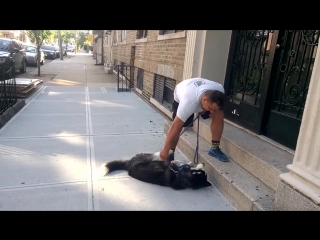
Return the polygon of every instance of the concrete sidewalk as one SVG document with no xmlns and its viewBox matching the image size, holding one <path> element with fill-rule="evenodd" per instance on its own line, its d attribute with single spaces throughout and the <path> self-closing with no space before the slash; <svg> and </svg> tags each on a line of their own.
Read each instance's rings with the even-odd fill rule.
<svg viewBox="0 0 320 240">
<path fill-rule="evenodd" d="M 57 59 L 41 67 L 41 74 L 49 76 L 42 86 L 31 96 L 27 100 L 26 106 L 7 123 L 0 131 L 0 210 L 159 210 L 198 210 L 231 211 L 236 210 L 218 190 L 215 186 L 205 189 L 176 191 L 170 188 L 144 183 L 129 177 L 126 172 L 122 171 L 115 172 L 104 178 L 97 178 L 97 169 L 104 162 L 116 159 L 130 159 L 135 153 L 146 152 L 155 152 L 161 150 L 165 138 L 164 131 L 164 117 L 132 92 L 124 93 L 118 93 L 116 89 L 116 80 L 114 76 L 105 73 L 103 66 L 96 65 L 92 55 L 79 53 L 63 60 Z M 188 161 L 178 149 L 176 159 Z M 28 75 L 36 74 L 37 70 Z"/>
</svg>

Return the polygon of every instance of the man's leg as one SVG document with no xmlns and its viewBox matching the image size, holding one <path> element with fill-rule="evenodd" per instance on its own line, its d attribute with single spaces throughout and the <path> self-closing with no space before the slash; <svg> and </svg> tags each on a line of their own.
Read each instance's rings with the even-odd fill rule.
<svg viewBox="0 0 320 240">
<path fill-rule="evenodd" d="M 221 161 L 223 162 L 227 162 L 229 161 L 227 156 L 221 151 L 220 146 L 220 142 L 222 134 L 224 127 L 224 114 L 223 110 L 218 110 L 216 111 L 210 115 L 211 119 L 211 123 L 210 128 L 212 136 L 212 146 L 210 150 L 209 151 L 209 155 L 210 155 L 217 158 Z"/>
</svg>

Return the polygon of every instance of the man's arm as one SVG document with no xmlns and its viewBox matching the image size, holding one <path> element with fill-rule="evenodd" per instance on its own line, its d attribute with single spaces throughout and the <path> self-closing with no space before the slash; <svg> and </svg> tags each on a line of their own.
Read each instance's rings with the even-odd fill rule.
<svg viewBox="0 0 320 240">
<path fill-rule="evenodd" d="M 167 133 L 166 141 L 165 142 L 164 149 L 168 150 L 176 147 L 176 141 L 179 137 L 179 135 L 183 127 L 184 123 L 180 118 L 176 116 L 172 124 L 172 125 Z"/>
<path fill-rule="evenodd" d="M 172 124 L 167 133 L 165 144 L 161 152 L 160 153 L 160 158 L 165 161 L 167 160 L 169 151 L 170 149 L 174 149 L 176 147 L 177 143 L 177 141 L 179 138 L 180 133 L 183 127 L 184 123 L 180 118 L 176 116 Z"/>
</svg>

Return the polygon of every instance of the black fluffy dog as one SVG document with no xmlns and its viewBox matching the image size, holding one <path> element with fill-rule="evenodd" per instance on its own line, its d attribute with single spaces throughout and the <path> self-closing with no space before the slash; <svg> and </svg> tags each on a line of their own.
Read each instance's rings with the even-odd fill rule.
<svg viewBox="0 0 320 240">
<path fill-rule="evenodd" d="M 138 154 L 133 157 L 129 160 L 115 160 L 108 162 L 104 163 L 101 167 L 102 174 L 105 176 L 110 172 L 118 170 L 126 170 L 130 176 L 141 181 L 145 182 L 159 185 L 163 186 L 167 186 L 177 190 L 189 188 L 196 189 L 212 186 L 210 182 L 207 181 L 207 176 L 204 170 L 203 171 L 204 164 L 199 164 L 194 168 L 189 165 L 191 164 L 184 164 L 176 160 L 169 162 L 162 161 L 159 156 L 159 152 L 155 153 L 144 153 Z"/>
</svg>

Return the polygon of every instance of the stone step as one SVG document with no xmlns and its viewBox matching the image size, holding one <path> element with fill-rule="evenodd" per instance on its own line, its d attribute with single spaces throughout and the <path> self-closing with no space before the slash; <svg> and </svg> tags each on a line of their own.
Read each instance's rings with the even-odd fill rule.
<svg viewBox="0 0 320 240">
<path fill-rule="evenodd" d="M 224 163 L 208 155 L 208 151 L 212 145 L 205 139 L 199 136 L 199 162 L 205 163 L 205 169 L 210 180 L 238 210 L 249 211 L 275 211 L 274 200 L 275 191 L 258 179 L 232 159 L 228 162 Z M 196 133 L 191 129 L 189 129 L 181 136 L 177 147 L 193 162 L 196 143 Z M 166 132 L 171 125 L 171 121 L 165 121 L 164 131 Z"/>
<path fill-rule="evenodd" d="M 235 162 L 276 192 L 277 188 L 278 182 L 280 180 L 279 176 L 281 173 L 288 172 L 287 165 L 292 163 L 294 154 L 293 151 L 279 144 L 274 143 L 260 135 L 255 134 L 245 129 L 235 125 L 228 121 L 225 121 L 223 134 L 220 145 L 223 152 L 231 158 Z M 200 128 L 199 135 L 208 142 L 211 143 L 210 119 L 204 120 L 200 117 L 199 130 Z M 197 132 L 197 119 L 194 123 L 193 130 Z"/>
</svg>

